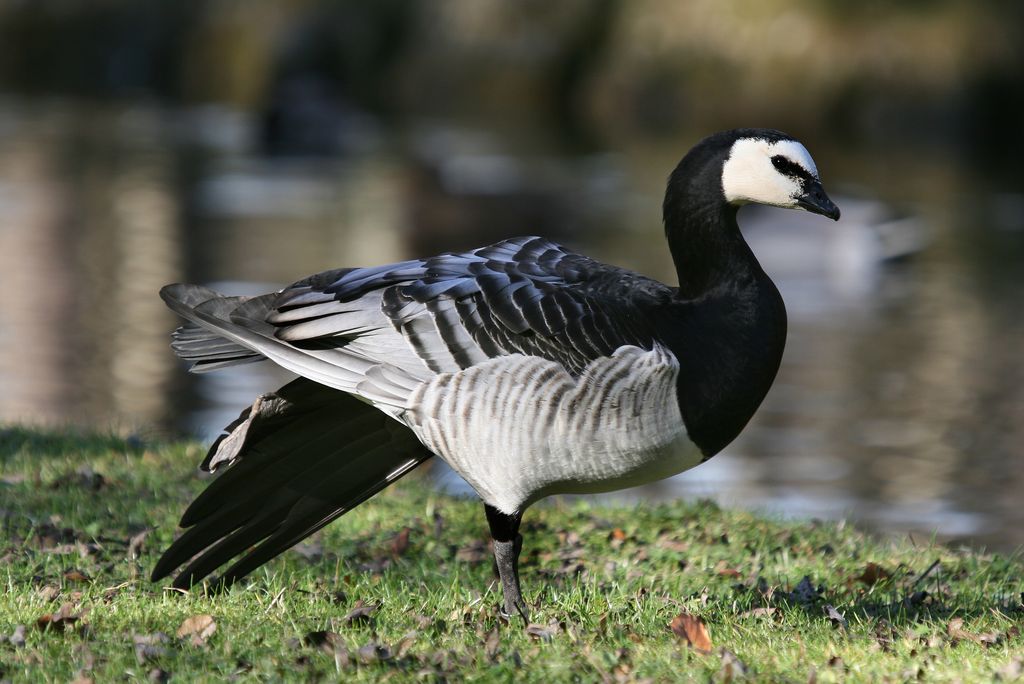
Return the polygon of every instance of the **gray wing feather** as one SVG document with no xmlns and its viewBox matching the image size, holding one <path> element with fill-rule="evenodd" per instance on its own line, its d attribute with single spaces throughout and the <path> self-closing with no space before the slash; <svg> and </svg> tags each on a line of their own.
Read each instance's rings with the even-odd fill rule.
<svg viewBox="0 0 1024 684">
<path fill-rule="evenodd" d="M 414 374 L 395 369 L 393 373 L 367 376 L 369 370 L 386 362 L 369 359 L 364 344 L 346 345 L 343 340 L 330 343 L 323 341 L 299 347 L 275 336 L 277 328 L 266 320 L 278 295 L 271 294 L 250 298 L 226 297 L 201 286 L 174 284 L 162 288 L 161 294 L 168 306 L 194 324 L 203 327 L 232 345 L 245 348 L 307 378 L 333 388 L 362 395 L 369 400 L 383 404 L 379 407 L 394 416 L 404 408 L 405 398 L 418 381 Z M 377 386 L 370 377 L 392 379 L 387 385 Z M 357 318 L 365 321 L 366 311 L 358 311 Z"/>
<path fill-rule="evenodd" d="M 277 327 L 276 337 L 293 343 L 335 337 L 351 337 L 357 329 L 355 312 L 371 305 L 375 312 L 382 311 L 424 364 L 436 373 L 465 369 L 490 358 L 519 352 L 558 361 L 572 373 L 580 372 L 590 360 L 609 355 L 624 344 L 650 348 L 654 339 L 649 322 L 637 314 L 648 300 L 661 300 L 671 295 L 670 288 L 647 278 L 591 260 L 541 238 L 522 237 L 464 253 L 449 253 L 430 258 L 368 269 L 333 271 L 308 278 L 280 292 L 266 321 Z"/>
<path fill-rule="evenodd" d="M 263 355 L 245 347 L 226 340 L 218 334 L 194 324 L 187 324 L 176 329 L 172 335 L 171 347 L 180 358 L 191 363 L 190 372 L 201 373 L 237 365 L 265 360 Z"/>
</svg>

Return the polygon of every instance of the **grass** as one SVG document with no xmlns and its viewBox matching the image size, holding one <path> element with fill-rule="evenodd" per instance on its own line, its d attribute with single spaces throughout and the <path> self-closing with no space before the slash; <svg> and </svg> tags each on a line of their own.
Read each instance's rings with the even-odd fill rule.
<svg viewBox="0 0 1024 684">
<path fill-rule="evenodd" d="M 778 522 L 705 502 L 621 508 L 573 502 L 539 506 L 527 513 L 522 574 L 526 599 L 535 605 L 532 627 L 502 621 L 495 611 L 500 595 L 486 545 L 486 527 L 479 503 L 442 496 L 411 478 L 332 525 L 298 552 L 288 552 L 225 595 L 181 594 L 148 581 L 148 571 L 175 533 L 177 516 L 204 484 L 194 469 L 203 452 L 197 444 L 147 445 L 114 437 L 0 428 L 0 680 L 43 681 L 149 679 L 184 681 L 262 680 L 515 681 L 990 681 L 1020 677 L 1024 583 L 1021 559 L 930 545 L 882 541 L 838 524 Z M 703 653 L 667 627 L 680 612 L 696 616 L 706 625 L 713 646 Z M 198 616 L 197 634 L 177 636 L 182 623 Z"/>
</svg>

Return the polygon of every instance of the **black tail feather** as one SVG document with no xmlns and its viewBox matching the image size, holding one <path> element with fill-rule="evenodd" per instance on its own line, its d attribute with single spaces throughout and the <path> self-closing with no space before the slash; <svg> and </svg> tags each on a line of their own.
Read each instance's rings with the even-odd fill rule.
<svg viewBox="0 0 1024 684">
<path fill-rule="evenodd" d="M 226 584 L 234 582 L 372 496 L 431 456 L 409 429 L 351 395 L 300 378 L 258 400 L 228 427 L 228 432 L 214 444 L 202 465 L 210 470 L 227 464 L 226 470 L 193 503 L 182 518 L 182 525 L 190 527 L 163 555 L 152 572 L 154 581 L 166 576 L 182 564 L 189 564 L 175 579 L 175 587 L 188 588 L 240 554 L 250 549 L 219 578 Z"/>
</svg>

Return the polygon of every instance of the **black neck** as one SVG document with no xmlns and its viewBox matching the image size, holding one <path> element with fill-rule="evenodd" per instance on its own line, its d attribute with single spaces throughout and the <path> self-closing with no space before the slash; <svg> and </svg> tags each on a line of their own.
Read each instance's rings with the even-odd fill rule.
<svg viewBox="0 0 1024 684">
<path fill-rule="evenodd" d="M 717 288 L 764 275 L 763 271 L 741 235 L 736 219 L 737 207 L 726 202 L 721 189 L 721 160 L 714 157 L 714 151 L 696 148 L 680 162 L 669 178 L 663 209 L 663 217 L 667 241 L 677 270 L 680 296 L 685 299 L 696 299 Z"/>
<path fill-rule="evenodd" d="M 674 308 L 677 315 L 663 319 L 662 338 L 668 341 L 681 366 L 677 391 L 680 410 L 690 436 L 708 458 L 735 438 L 755 412 L 773 382 L 780 363 L 786 336 L 786 313 L 780 295 L 741 236 L 736 219 L 736 208 L 726 204 L 719 188 L 700 188 L 699 176 L 678 171 L 672 176 L 664 208 L 666 235 L 679 277 L 679 289 Z"/>
<path fill-rule="evenodd" d="M 681 211 L 670 218 L 666 215 L 666 237 L 676 269 L 679 283 L 679 296 L 685 299 L 697 299 L 713 290 L 745 282 L 763 275 L 763 271 L 740 233 L 736 219 L 737 208 L 724 204 L 720 206 L 710 205 L 702 207 L 691 205 L 684 215 Z"/>
</svg>

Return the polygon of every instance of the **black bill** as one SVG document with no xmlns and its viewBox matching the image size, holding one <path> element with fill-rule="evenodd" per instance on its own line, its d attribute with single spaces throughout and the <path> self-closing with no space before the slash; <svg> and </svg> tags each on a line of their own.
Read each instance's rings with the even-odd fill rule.
<svg viewBox="0 0 1024 684">
<path fill-rule="evenodd" d="M 819 181 L 814 181 L 805 184 L 803 188 L 803 194 L 796 198 L 797 205 L 810 212 L 822 215 L 835 220 L 840 219 L 840 210 L 828 196 Z"/>
</svg>

